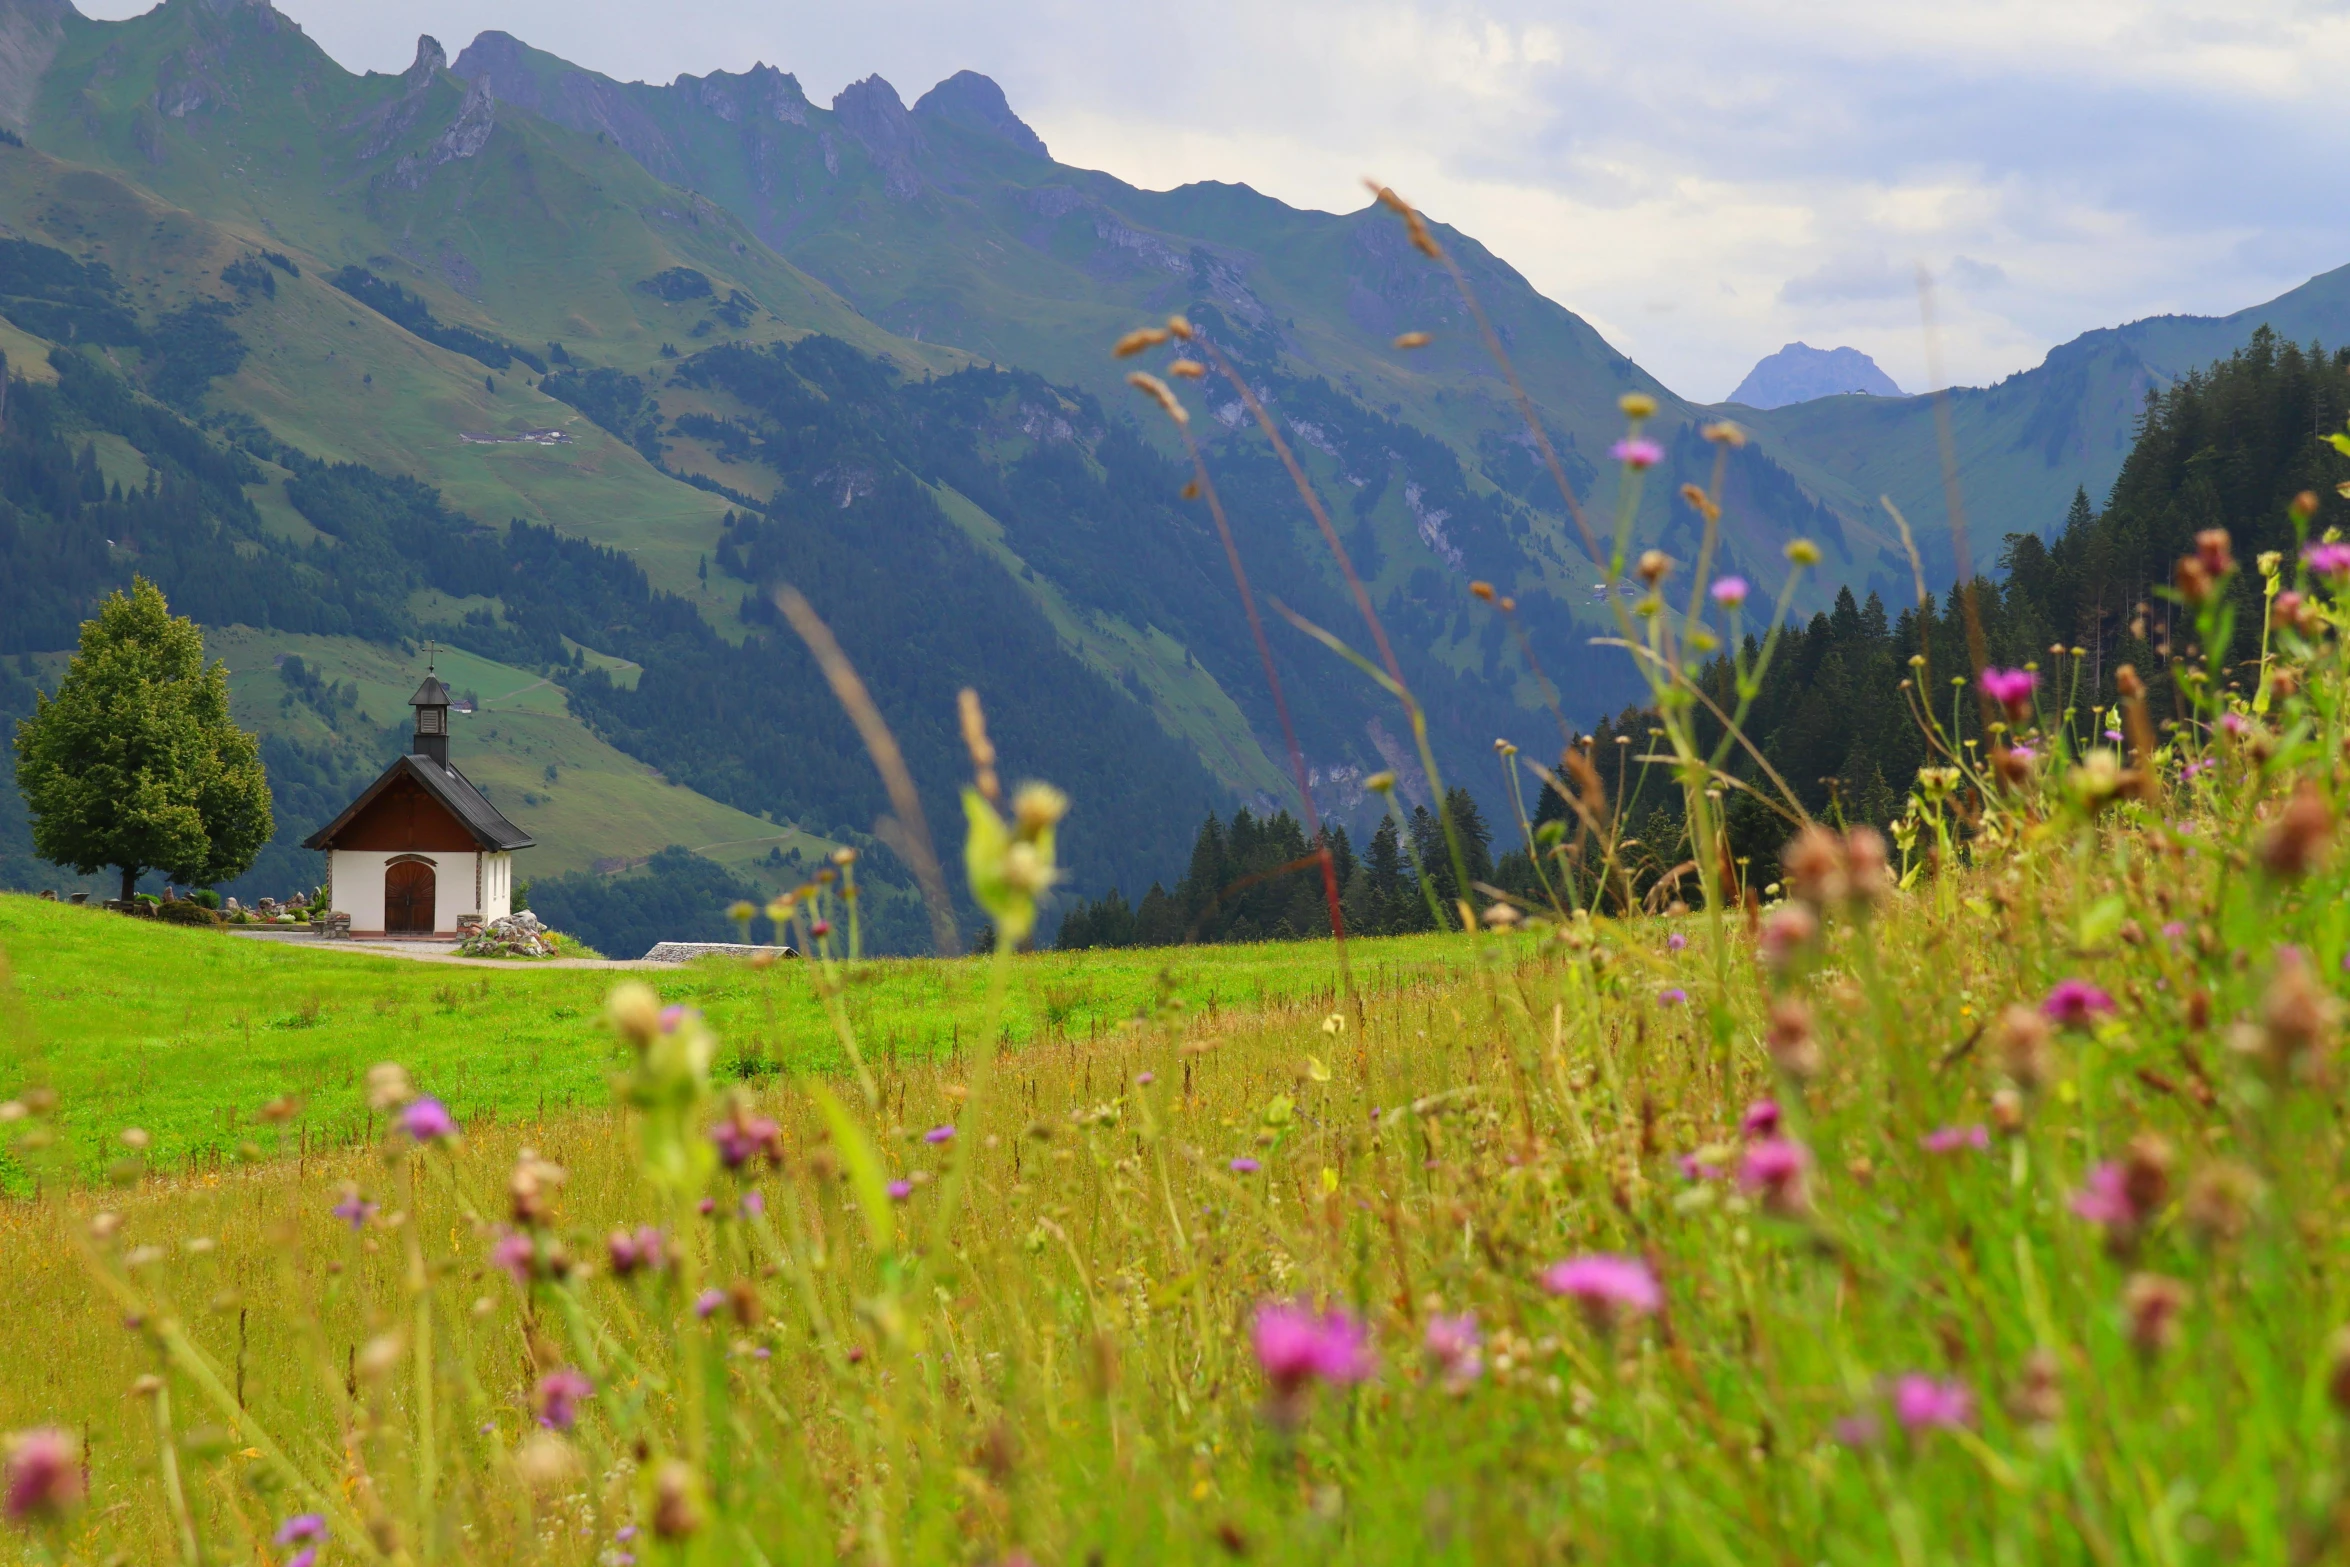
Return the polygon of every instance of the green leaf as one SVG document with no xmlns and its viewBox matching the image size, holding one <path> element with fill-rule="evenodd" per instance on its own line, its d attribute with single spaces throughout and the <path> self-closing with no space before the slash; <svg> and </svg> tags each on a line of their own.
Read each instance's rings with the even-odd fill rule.
<svg viewBox="0 0 2350 1567">
<path fill-rule="evenodd" d="M 2345 455 L 2350 455 L 2350 434 L 2335 432 L 2326 437 L 2329 444 L 2337 451 Z"/>
</svg>

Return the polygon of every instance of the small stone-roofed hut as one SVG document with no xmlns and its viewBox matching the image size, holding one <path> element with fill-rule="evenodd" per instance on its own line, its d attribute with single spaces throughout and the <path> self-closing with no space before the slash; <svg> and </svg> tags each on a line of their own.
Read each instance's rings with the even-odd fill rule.
<svg viewBox="0 0 2350 1567">
<path fill-rule="evenodd" d="M 398 758 L 333 821 L 305 840 L 304 846 L 327 853 L 328 899 L 332 913 L 348 916 L 351 934 L 455 938 L 463 926 L 500 918 L 512 913 L 512 855 L 535 841 L 503 816 L 449 760 L 450 692 L 430 673 L 410 702 L 416 715 L 410 752 Z"/>
</svg>

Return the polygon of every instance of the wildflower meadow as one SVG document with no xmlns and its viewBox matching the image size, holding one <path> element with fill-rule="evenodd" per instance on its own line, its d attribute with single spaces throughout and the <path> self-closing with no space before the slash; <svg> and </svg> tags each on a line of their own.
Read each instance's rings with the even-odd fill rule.
<svg viewBox="0 0 2350 1567">
<path fill-rule="evenodd" d="M 1377 984 L 1347 942 L 1320 943 L 1328 991 L 1213 1010 L 1147 999 L 1116 1029 L 997 1048 L 999 1009 L 1057 873 L 1058 791 L 1005 783 L 976 698 L 966 698 L 961 880 L 992 923 L 985 1020 L 963 1048 L 882 1059 L 861 1038 L 849 1004 L 864 976 L 851 878 L 831 868 L 771 910 L 810 958 L 755 970 L 750 985 L 809 987 L 821 1002 L 805 1061 L 751 1082 L 717 1074 L 726 1047 L 705 1012 L 632 979 L 576 1024 L 578 1052 L 611 1064 L 609 1104 L 469 1125 L 431 1078 L 387 1058 L 357 1088 L 372 1136 L 341 1150 L 198 1177 L 147 1172 L 133 1128 L 108 1182 L 63 1172 L 7 1211 L 0 1354 L 8 1544 L 24 1562 L 486 1563 L 1801 1562 L 2316 1562 L 2341 1558 L 2350 1507 L 2350 1267 L 2344 1263 L 2341 996 L 2350 962 L 2350 859 L 2338 848 L 2350 737 L 2350 549 L 2329 538 L 2246 562 L 2212 529 L 2170 585 L 2184 624 L 2161 713 L 2133 671 L 2110 711 L 2077 706 L 2061 657 L 2026 669 L 1911 669 L 1913 710 L 1934 751 L 1891 834 L 1816 819 L 1729 764 L 1812 548 L 1792 543 L 1777 600 L 1711 570 L 1721 497 L 1694 493 L 1704 544 L 1690 563 L 1626 545 L 1656 442 L 1628 397 L 1615 516 L 1585 519 L 1619 621 L 1607 653 L 1638 665 L 1657 715 L 1650 761 L 1682 792 L 1685 872 L 1637 886 L 1607 790 L 1571 745 L 1555 769 L 1502 744 L 1523 800 L 1553 790 L 1572 813 L 1522 835 L 1545 890 L 1437 910 L 1470 960 Z M 1186 439 L 1185 383 L 1236 373 L 1180 319 L 1127 337 L 1138 387 Z M 1732 788 L 1768 794 L 1787 828 L 1776 864 L 1741 863 L 1722 836 Z M 1363 597 L 1364 637 L 1307 627 L 1426 730 Z M 19 1160 L 62 1158 L 57 1090 L 29 1081 L 3 1112 Z M 1451 264 L 1408 204 L 1382 193 L 1432 266 Z M 1694 677 L 1718 653 L 1732 665 L 1726 703 Z M 1972 740 L 1937 715 L 1944 695 L 1978 710 Z M 2248 584 L 2267 616 L 2233 625 Z"/>
</svg>

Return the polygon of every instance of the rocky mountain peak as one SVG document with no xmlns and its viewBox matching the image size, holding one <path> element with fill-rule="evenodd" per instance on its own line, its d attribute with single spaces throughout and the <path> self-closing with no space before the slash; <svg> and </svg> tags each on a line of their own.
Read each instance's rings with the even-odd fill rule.
<svg viewBox="0 0 2350 1567">
<path fill-rule="evenodd" d="M 886 177 L 889 193 L 904 200 L 913 197 L 921 187 L 912 156 L 925 145 L 919 130 L 894 87 L 878 74 L 848 85 L 833 100 L 831 107 L 844 129 L 862 143 Z"/>
<path fill-rule="evenodd" d="M 1755 408 L 1770 409 L 1819 398 L 1853 393 L 1895 397 L 1906 395 L 1865 352 L 1847 346 L 1822 351 L 1796 341 L 1758 362 L 1727 400 Z"/>
<path fill-rule="evenodd" d="M 419 35 L 414 60 L 404 75 L 411 79 L 432 76 L 447 68 L 448 60 L 441 44 L 430 35 Z"/>
<path fill-rule="evenodd" d="M 1036 158 L 1049 161 L 1050 153 L 1037 133 L 1014 113 L 998 83 L 978 72 L 963 69 L 936 85 L 917 102 L 912 113 L 918 118 L 938 120 L 995 137 Z"/>
</svg>

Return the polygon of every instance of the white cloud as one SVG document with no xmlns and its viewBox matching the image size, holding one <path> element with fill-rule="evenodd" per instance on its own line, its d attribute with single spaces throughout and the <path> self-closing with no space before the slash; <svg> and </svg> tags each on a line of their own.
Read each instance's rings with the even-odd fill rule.
<svg viewBox="0 0 2350 1567">
<path fill-rule="evenodd" d="M 1351 210 L 1372 171 L 1479 238 L 1674 386 L 1699 397 L 1724 396 L 1756 358 L 1791 340 L 1862 347 L 1906 385 L 1926 383 L 1915 277 L 1921 264 L 1935 274 L 1942 360 L 1953 379 L 1981 382 L 2023 367 L 2078 331 L 2165 310 L 2227 312 L 2350 259 L 2350 212 L 2315 195 L 2337 187 L 2350 152 L 2333 103 L 2350 68 L 2350 17 L 2335 0 L 1945 0 L 1929 7 L 1870 0 L 1696 0 L 1646 6 L 1527 0 L 1201 0 L 1181 9 L 1129 0 L 865 0 L 858 5 L 719 0 L 656 8 L 610 0 L 280 0 L 330 51 L 353 68 L 401 69 L 423 30 L 454 51 L 489 26 L 615 76 L 656 79 L 764 60 L 796 72 L 816 99 L 877 70 L 909 98 L 960 67 L 993 74 L 1059 157 L 1154 187 L 1210 178 L 1241 181 L 1300 205 Z"/>
</svg>

